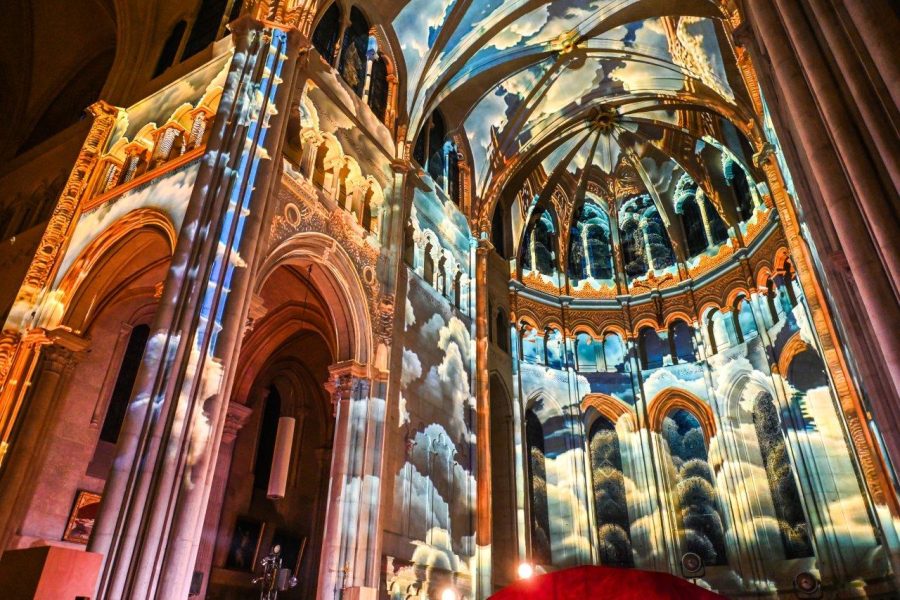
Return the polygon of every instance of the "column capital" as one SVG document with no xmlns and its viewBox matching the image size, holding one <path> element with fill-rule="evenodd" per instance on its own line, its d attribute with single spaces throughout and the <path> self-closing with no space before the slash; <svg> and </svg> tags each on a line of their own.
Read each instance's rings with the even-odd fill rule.
<svg viewBox="0 0 900 600">
<path fill-rule="evenodd" d="M 485 253 L 495 249 L 495 247 L 488 237 L 484 237 L 477 239 L 477 252 L 481 253 Z"/>
<path fill-rule="evenodd" d="M 253 411 L 250 407 L 233 401 L 228 404 L 222 440 L 222 444 L 229 444 L 233 443 L 237 435 L 246 423 Z"/>
<path fill-rule="evenodd" d="M 355 392 L 359 391 L 361 396 L 366 397 L 368 396 L 372 374 L 368 365 L 364 365 L 352 360 L 348 360 L 329 366 L 329 379 L 324 384 L 325 389 L 330 395 L 334 414 L 336 414 L 337 406 L 341 401 L 349 401 Z"/>
<path fill-rule="evenodd" d="M 46 346 L 43 352 L 46 367 L 54 372 L 61 373 L 71 368 L 81 360 L 90 346 L 90 342 L 85 338 L 65 329 L 58 328 L 50 331 L 43 331 L 46 338 Z"/>
<path fill-rule="evenodd" d="M 758 152 L 753 155 L 752 159 L 754 164 L 760 168 L 767 164 L 771 158 L 775 155 L 775 146 L 769 142 L 763 143 Z"/>
</svg>

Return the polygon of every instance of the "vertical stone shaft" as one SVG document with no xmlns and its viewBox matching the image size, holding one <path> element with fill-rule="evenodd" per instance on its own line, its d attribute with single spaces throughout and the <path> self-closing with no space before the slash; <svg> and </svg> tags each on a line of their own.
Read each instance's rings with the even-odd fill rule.
<svg viewBox="0 0 900 600">
<path fill-rule="evenodd" d="M 194 570 L 202 573 L 203 580 L 200 589 L 199 597 L 205 597 L 213 561 L 219 527 L 234 451 L 234 443 L 239 432 L 252 412 L 250 408 L 242 404 L 231 402 L 228 407 L 225 426 L 222 436 L 210 491 L 210 496 L 203 522 L 203 529 L 199 537 L 197 556 Z"/>
<path fill-rule="evenodd" d="M 832 104 L 823 105 L 821 95 L 837 94 L 837 88 L 824 89 L 820 82 L 830 74 L 822 63 L 812 57 L 823 50 L 812 45 L 805 18 L 800 23 L 783 21 L 778 14 L 798 9 L 770 0 L 744 2 L 747 19 L 752 26 L 761 47 L 750 49 L 756 52 L 756 65 L 771 76 L 773 113 L 780 116 L 789 134 L 787 138 L 795 143 L 799 160 L 803 163 L 795 175 L 810 185 L 809 194 L 819 194 L 821 201 L 810 198 L 805 209 L 833 227 L 834 239 L 830 239 L 827 226 L 811 226 L 814 239 L 823 249 L 839 246 L 849 266 L 849 274 L 853 283 L 850 293 L 858 296 L 865 313 L 845 315 L 859 320 L 860 326 L 868 330 L 875 347 L 865 348 L 866 344 L 857 342 L 855 350 L 881 364 L 874 368 L 861 364 L 872 391 L 869 396 L 878 414 L 885 441 L 895 461 L 900 458 L 900 411 L 897 407 L 900 396 L 900 339 L 892 333 L 900 316 L 895 287 L 887 265 L 879 258 L 884 256 L 888 262 L 897 261 L 897 254 L 892 257 L 885 247 L 879 252 L 858 202 L 890 202 L 886 197 L 862 199 L 863 194 L 839 150 L 835 148 L 836 136 L 821 110 Z M 793 215 L 778 206 L 790 238 L 797 235 L 798 223 L 789 222 Z M 845 296 L 838 299 L 845 308 L 852 305 Z M 839 293 L 839 285 L 831 289 L 833 293 Z M 868 333 L 860 331 L 859 338 L 865 338 Z M 810 297 L 811 304 L 818 299 Z"/>
<path fill-rule="evenodd" d="M 254 264 L 274 162 L 281 139 L 300 35 L 266 28 L 259 22 L 245 16 L 233 24 L 235 50 L 216 120 L 182 227 L 148 349 L 139 374 L 131 410 L 127 416 L 91 548 L 107 555 L 99 590 L 99 597 L 186 598 L 197 547 L 195 539 L 201 527 L 217 449 L 224 425 L 230 362 L 239 343 L 249 304 L 250 274 L 247 266 Z"/>
<path fill-rule="evenodd" d="M 334 405 L 336 418 L 328 505 L 319 570 L 317 598 L 324 600 L 352 594 L 374 594 L 379 576 L 378 538 L 382 444 L 384 437 L 384 385 L 376 378 L 373 385 L 369 366 L 349 361 L 330 366 L 331 378 L 327 385 Z"/>
<path fill-rule="evenodd" d="M 481 239 L 475 252 L 476 317 L 475 321 L 476 337 L 476 453 L 477 458 L 476 477 L 476 544 L 479 549 L 490 547 L 492 535 L 491 460 L 490 441 L 490 386 L 488 368 L 488 327 L 489 329 L 487 275 L 489 254 L 493 247 L 487 239 Z M 490 582 L 490 559 L 479 560 L 479 582 L 483 581 Z M 477 598 L 486 597 L 491 590 L 477 589 Z"/>
</svg>

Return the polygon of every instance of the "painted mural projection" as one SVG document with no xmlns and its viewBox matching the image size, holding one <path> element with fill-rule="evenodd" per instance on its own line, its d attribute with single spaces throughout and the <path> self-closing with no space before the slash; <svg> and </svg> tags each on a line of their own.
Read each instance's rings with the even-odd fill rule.
<svg viewBox="0 0 900 600">
<path fill-rule="evenodd" d="M 417 190 L 406 232 L 404 259 L 409 268 L 400 385 L 399 431 L 406 439 L 405 460 L 397 466 L 394 488 L 395 530 L 409 543 L 411 555 L 391 557 L 392 572 L 387 572 L 388 588 L 404 589 L 411 584 L 422 590 L 438 589 L 451 583 L 464 595 L 470 593 L 475 552 L 474 525 L 475 498 L 474 457 L 474 348 L 470 285 L 470 258 L 471 238 L 466 221 L 452 200 L 436 189 L 431 193 Z"/>
<path fill-rule="evenodd" d="M 796 558 L 812 556 L 813 552 L 809 536 L 809 526 L 805 517 L 784 437 L 781 431 L 778 414 L 771 395 L 767 393 L 757 396 L 753 408 L 753 420 L 776 514 L 778 518 L 778 524 L 784 544 L 786 558 Z"/>
<path fill-rule="evenodd" d="M 604 209 L 598 204 L 591 202 L 583 205 L 573 222 L 570 237 L 570 248 L 568 254 L 570 280 L 574 286 L 580 281 L 589 278 L 611 283 L 614 278 L 614 268 L 609 217 Z"/>
<path fill-rule="evenodd" d="M 626 493 L 626 488 L 618 435 L 613 424 L 607 419 L 601 417 L 596 419 L 591 427 L 589 437 L 590 458 L 600 563 L 606 565 L 622 567 L 634 567 Z"/>
<path fill-rule="evenodd" d="M 473 525 L 475 482 L 473 474 L 474 435 L 472 430 L 473 406 L 471 379 L 474 347 L 471 340 L 469 319 L 456 312 L 436 290 L 411 273 L 406 312 L 406 332 L 404 340 L 399 426 L 406 436 L 406 458 L 397 475 L 394 491 L 394 506 L 398 508 L 398 530 L 412 543 L 413 555 L 405 558 L 417 566 L 416 580 L 436 581 L 442 578 L 467 578 L 471 570 L 468 560 L 474 555 Z"/>
<path fill-rule="evenodd" d="M 667 446 L 671 460 L 672 472 L 670 476 L 675 485 L 673 499 L 685 551 L 694 552 L 702 558 L 705 565 L 727 565 L 723 520 L 718 508 L 713 471 L 708 461 L 706 443 L 701 425 L 695 416 L 683 409 L 675 409 L 664 418 L 660 434 Z"/>
<path fill-rule="evenodd" d="M 539 564 L 551 564 L 552 560 L 547 484 L 546 461 L 543 430 L 540 421 L 533 411 L 529 410 L 526 414 L 526 439 L 528 456 L 529 480 L 529 489 L 531 504 L 531 524 L 532 560 Z"/>
</svg>

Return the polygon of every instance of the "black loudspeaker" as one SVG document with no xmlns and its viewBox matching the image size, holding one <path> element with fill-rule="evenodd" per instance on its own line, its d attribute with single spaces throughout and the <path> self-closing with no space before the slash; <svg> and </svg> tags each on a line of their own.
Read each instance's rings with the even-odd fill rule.
<svg viewBox="0 0 900 600">
<path fill-rule="evenodd" d="M 794 586 L 798 598 L 806 600 L 823 598 L 820 580 L 812 573 L 808 572 L 800 572 L 794 579 Z"/>
<path fill-rule="evenodd" d="M 692 552 L 688 552 L 682 555 L 681 562 L 682 576 L 686 578 L 699 578 L 705 576 L 705 568 L 702 558 L 697 554 Z"/>
<path fill-rule="evenodd" d="M 194 597 L 199 596 L 202 587 L 204 574 L 203 572 L 195 571 L 193 573 L 189 590 L 189 597 Z"/>
</svg>

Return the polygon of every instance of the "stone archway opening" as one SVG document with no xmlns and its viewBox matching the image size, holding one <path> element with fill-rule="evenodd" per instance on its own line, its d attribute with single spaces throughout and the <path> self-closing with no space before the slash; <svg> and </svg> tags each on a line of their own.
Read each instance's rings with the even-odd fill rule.
<svg viewBox="0 0 900 600">
<path fill-rule="evenodd" d="M 251 571 L 258 571 L 259 560 L 276 544 L 281 546 L 284 567 L 297 576 L 299 586 L 280 595 L 289 599 L 316 598 L 326 516 L 335 429 L 334 411 L 325 384 L 329 378 L 329 368 L 336 360 L 338 348 L 349 343 L 342 336 L 328 289 L 323 289 L 313 267 L 299 262 L 275 267 L 261 286 L 251 309 L 252 329 L 245 336 L 211 498 L 195 570 L 203 575 L 206 598 L 244 598 L 253 590 Z M 279 417 L 291 417 L 295 423 L 284 497 L 270 500 L 267 496 Z"/>
<path fill-rule="evenodd" d="M 491 411 L 490 416 L 492 513 L 492 546 L 491 550 L 493 587 L 495 591 L 515 582 L 518 553 L 517 532 L 516 488 L 514 438 L 514 419 L 512 409 L 512 400 L 499 375 L 492 374 L 490 380 Z"/>
<path fill-rule="evenodd" d="M 104 488 L 116 456 L 118 439 L 131 398 L 131 390 L 158 303 L 157 292 L 171 260 L 171 240 L 162 228 L 144 226 L 124 233 L 110 229 L 108 247 L 86 250 L 82 256 L 92 255 L 91 261 L 77 262 L 60 277 L 60 319 L 49 335 L 51 342 L 44 346 L 25 405 L 23 425 L 15 434 L 14 452 L 26 460 L 12 460 L 4 476 L 0 499 L 11 508 L 0 520 L 4 550 L 56 543 L 87 544 L 92 532 L 90 528 L 72 528 L 71 509 L 87 493 L 95 506 L 106 497 Z"/>
</svg>

